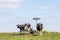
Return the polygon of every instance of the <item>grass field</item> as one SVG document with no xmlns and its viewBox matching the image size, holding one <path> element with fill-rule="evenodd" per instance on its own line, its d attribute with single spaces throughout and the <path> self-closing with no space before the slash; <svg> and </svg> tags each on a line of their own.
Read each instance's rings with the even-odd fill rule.
<svg viewBox="0 0 60 40">
<path fill-rule="evenodd" d="M 43 35 L 42 36 L 38 35 L 37 36 L 27 35 L 18 35 L 18 33 L 0 33 L 0 40 L 60 40 L 60 33 L 54 32 L 50 32 L 52 33 L 43 33 Z"/>
</svg>

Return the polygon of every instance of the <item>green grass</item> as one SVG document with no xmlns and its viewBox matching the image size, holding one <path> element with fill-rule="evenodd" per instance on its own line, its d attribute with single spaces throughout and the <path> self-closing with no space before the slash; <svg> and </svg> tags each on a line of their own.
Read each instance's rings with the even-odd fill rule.
<svg viewBox="0 0 60 40">
<path fill-rule="evenodd" d="M 60 33 L 54 32 L 50 32 L 52 33 L 43 33 L 43 35 L 42 36 L 38 35 L 37 36 L 27 35 L 28 34 L 24 35 L 18 35 L 18 33 L 0 33 L 0 40 L 60 40 Z"/>
</svg>

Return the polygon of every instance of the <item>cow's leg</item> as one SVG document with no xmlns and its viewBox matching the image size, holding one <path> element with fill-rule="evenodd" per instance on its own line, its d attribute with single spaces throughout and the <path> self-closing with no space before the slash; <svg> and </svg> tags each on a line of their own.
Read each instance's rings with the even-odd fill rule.
<svg viewBox="0 0 60 40">
<path fill-rule="evenodd" d="M 22 32 L 21 28 L 20 31 L 21 32 Z"/>
<path fill-rule="evenodd" d="M 22 28 L 20 26 L 19 30 L 20 28 L 20 32 L 22 32 Z"/>
<path fill-rule="evenodd" d="M 42 36 L 42 29 L 40 32 L 40 36 Z"/>
</svg>

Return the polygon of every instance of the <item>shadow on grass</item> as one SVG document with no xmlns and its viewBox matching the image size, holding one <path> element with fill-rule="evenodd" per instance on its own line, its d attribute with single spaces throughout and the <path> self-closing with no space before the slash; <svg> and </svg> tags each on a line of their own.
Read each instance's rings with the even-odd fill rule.
<svg viewBox="0 0 60 40">
<path fill-rule="evenodd" d="M 18 36 L 29 35 L 28 33 L 14 33 L 11 35 Z"/>
<path fill-rule="evenodd" d="M 31 33 L 14 33 L 11 35 L 16 36 L 21 36 L 28 35 L 35 36 L 39 36 L 39 33 L 29 34 Z"/>
</svg>

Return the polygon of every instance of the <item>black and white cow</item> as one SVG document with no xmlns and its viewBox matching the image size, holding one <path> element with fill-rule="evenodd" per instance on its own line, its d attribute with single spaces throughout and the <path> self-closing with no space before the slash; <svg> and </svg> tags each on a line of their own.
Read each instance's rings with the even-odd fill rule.
<svg viewBox="0 0 60 40">
<path fill-rule="evenodd" d="M 23 25 L 18 24 L 17 27 L 18 28 L 20 29 L 20 33 L 21 32 L 25 30 L 25 26 L 22 24 Z"/>
<path fill-rule="evenodd" d="M 20 29 L 20 32 L 25 31 L 29 31 L 29 30 L 31 26 L 28 22 L 28 24 L 26 23 L 24 24 L 19 25 L 21 24 L 16 25 L 18 26 L 16 27 Z"/>
<path fill-rule="evenodd" d="M 42 37 L 42 33 L 43 25 L 44 24 L 38 23 L 36 29 L 37 29 L 37 33 L 38 31 Z"/>
<path fill-rule="evenodd" d="M 38 23 L 36 28 L 38 32 L 39 30 L 39 32 L 42 31 L 43 27 L 43 24 L 39 23 Z"/>
<path fill-rule="evenodd" d="M 32 27 L 30 30 L 30 34 L 35 34 L 36 32 L 36 30 L 33 30 Z"/>
</svg>

